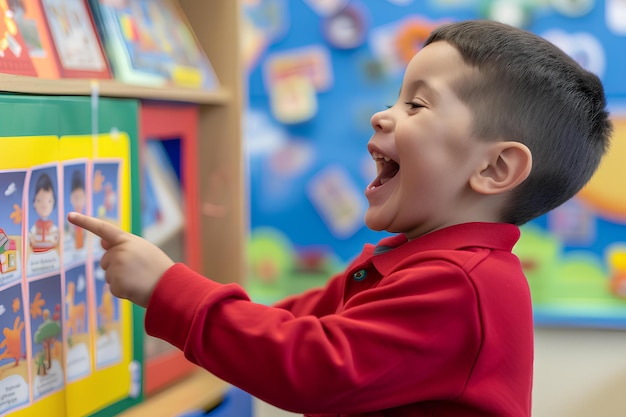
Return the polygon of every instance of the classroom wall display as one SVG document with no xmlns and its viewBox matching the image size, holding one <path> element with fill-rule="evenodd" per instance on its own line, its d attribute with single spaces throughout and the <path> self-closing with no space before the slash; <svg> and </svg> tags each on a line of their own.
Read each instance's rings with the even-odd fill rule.
<svg viewBox="0 0 626 417">
<path fill-rule="evenodd" d="M 250 277 L 248 285 L 253 298 L 265 302 L 320 284 L 357 254 L 364 243 L 375 243 L 385 235 L 368 230 L 361 219 L 367 203 L 362 193 L 376 172 L 365 146 L 372 133 L 370 116 L 396 100 L 405 65 L 435 26 L 451 21 L 479 18 L 499 20 L 532 31 L 554 43 L 603 80 L 615 129 L 613 145 L 595 177 L 574 199 L 548 214 L 522 227 L 522 237 L 515 250 L 522 262 L 531 287 L 537 324 L 626 328 L 626 196 L 624 189 L 626 144 L 626 55 L 621 52 L 626 49 L 626 2 L 620 0 L 552 1 L 448 0 L 411 1 L 310 0 L 294 2 L 275 0 L 243 1 L 244 29 L 263 41 L 247 43 L 244 51 L 249 92 L 245 134 L 249 165 L 250 231 L 249 247 Z M 337 42 L 345 35 L 352 43 Z"/>
<path fill-rule="evenodd" d="M 0 326 L 0 416 L 20 417 L 50 415 L 79 417 L 88 415 L 111 416 L 141 400 L 143 352 L 136 346 L 142 342 L 142 312 L 130 303 L 113 297 L 99 265 L 103 252 L 99 239 L 69 224 L 66 219 L 70 210 L 96 216 L 129 231 L 137 232 L 130 196 L 137 194 L 136 174 L 137 104 L 135 100 L 100 99 L 93 114 L 90 98 L 0 95 L 0 122 L 4 128 L 0 143 L 5 152 L 0 153 Z"/>
</svg>

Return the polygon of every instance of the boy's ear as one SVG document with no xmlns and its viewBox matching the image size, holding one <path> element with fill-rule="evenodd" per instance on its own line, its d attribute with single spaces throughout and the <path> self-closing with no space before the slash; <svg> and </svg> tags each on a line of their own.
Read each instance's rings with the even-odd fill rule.
<svg viewBox="0 0 626 417">
<path fill-rule="evenodd" d="M 470 185 L 474 191 L 484 194 L 499 194 L 513 189 L 527 178 L 530 173 L 532 166 L 532 155 L 528 147 L 521 143 L 513 141 L 508 141 L 504 142 L 494 142 L 488 151 L 486 161 L 476 172 L 470 179 Z"/>
</svg>

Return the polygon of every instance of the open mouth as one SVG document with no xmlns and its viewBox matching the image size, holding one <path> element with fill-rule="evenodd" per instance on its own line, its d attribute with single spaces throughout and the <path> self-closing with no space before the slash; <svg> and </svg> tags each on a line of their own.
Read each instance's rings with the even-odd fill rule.
<svg viewBox="0 0 626 417">
<path fill-rule="evenodd" d="M 372 156 L 376 164 L 377 168 L 378 175 L 371 184 L 370 187 L 373 188 L 384 185 L 384 184 L 392 179 L 399 171 L 399 164 L 393 160 L 386 156 L 377 152 L 373 152 Z"/>
</svg>

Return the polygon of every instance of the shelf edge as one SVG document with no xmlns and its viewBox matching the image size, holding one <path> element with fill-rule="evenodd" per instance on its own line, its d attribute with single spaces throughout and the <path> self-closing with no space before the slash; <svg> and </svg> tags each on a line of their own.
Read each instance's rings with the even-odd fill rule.
<svg viewBox="0 0 626 417">
<path fill-rule="evenodd" d="M 47 79 L 9 74 L 0 74 L 0 91 L 6 92 L 47 95 L 70 95 L 91 96 L 94 86 L 98 86 L 98 95 L 106 97 L 148 99 L 203 104 L 227 104 L 231 98 L 231 93 L 223 88 L 220 88 L 216 91 L 211 91 L 173 86 L 153 87 L 127 84 L 115 80 L 105 79 Z"/>
</svg>

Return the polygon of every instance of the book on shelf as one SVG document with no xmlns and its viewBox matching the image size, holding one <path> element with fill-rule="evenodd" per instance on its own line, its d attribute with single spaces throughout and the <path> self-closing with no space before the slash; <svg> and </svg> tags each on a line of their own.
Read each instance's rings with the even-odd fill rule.
<svg viewBox="0 0 626 417">
<path fill-rule="evenodd" d="M 95 25 L 87 0 L 36 0 L 40 3 L 42 13 L 47 24 L 48 33 L 53 42 L 57 58 L 60 78 L 112 78 L 112 73 L 97 32 Z"/>
<path fill-rule="evenodd" d="M 31 47 L 27 42 L 25 38 L 25 33 L 30 33 L 31 30 L 30 21 L 26 22 L 23 18 L 24 17 L 23 8 L 14 6 L 12 3 L 6 0 L 0 0 L 0 72 L 12 74 L 32 76 L 37 76 L 37 71 L 29 52 Z"/>
<path fill-rule="evenodd" d="M 177 233 L 182 232 L 184 225 L 184 217 L 182 205 L 182 191 L 174 169 L 160 140 L 146 140 L 143 156 L 142 203 L 142 228 L 143 236 L 148 240 L 157 245 L 161 245 Z"/>
<path fill-rule="evenodd" d="M 98 31 L 102 40 L 113 71 L 114 77 L 123 82 L 142 85 L 157 86 L 171 85 L 209 90 L 217 89 L 218 81 L 211 64 L 194 34 L 182 10 L 176 2 L 171 0 L 89 0 Z"/>
<path fill-rule="evenodd" d="M 112 74 L 94 25 L 86 0 L 0 0 L 0 73 L 6 73 L 52 79 L 65 78 L 111 78 Z"/>
</svg>

